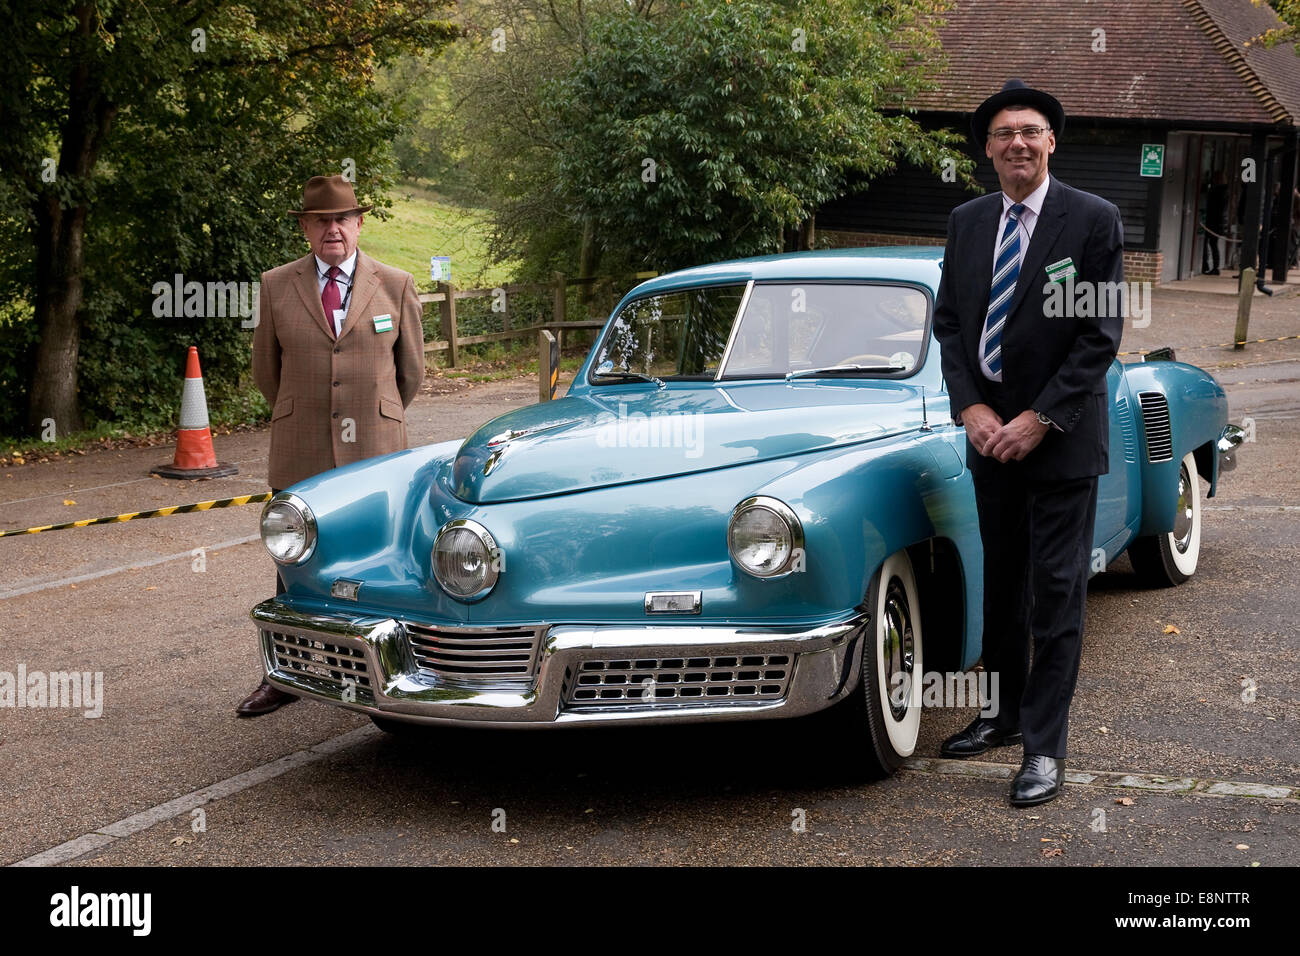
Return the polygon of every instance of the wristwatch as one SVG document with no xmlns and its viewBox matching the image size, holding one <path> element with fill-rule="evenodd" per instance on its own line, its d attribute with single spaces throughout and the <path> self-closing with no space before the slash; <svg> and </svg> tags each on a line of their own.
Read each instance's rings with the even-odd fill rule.
<svg viewBox="0 0 1300 956">
<path fill-rule="evenodd" d="M 1055 423 L 1044 413 L 1036 410 L 1035 412 L 1037 419 L 1040 423 L 1049 427 L 1055 427 Z"/>
</svg>

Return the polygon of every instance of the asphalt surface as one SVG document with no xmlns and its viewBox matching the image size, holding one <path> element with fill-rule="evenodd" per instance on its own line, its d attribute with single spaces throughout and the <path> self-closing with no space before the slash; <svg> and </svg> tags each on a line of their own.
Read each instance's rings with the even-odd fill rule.
<svg viewBox="0 0 1300 956">
<path fill-rule="evenodd" d="M 935 761 L 940 740 L 970 720 L 969 710 L 927 710 L 917 759 L 889 780 L 864 785 L 844 773 L 854 754 L 829 748 L 817 720 L 738 725 L 517 732 L 452 729 L 392 738 L 354 714 L 303 701 L 256 720 L 235 719 L 232 708 L 261 678 L 249 608 L 272 593 L 273 568 L 256 537 L 259 505 L 0 540 L 1 671 L 80 670 L 103 673 L 103 715 L 92 720 L 73 710 L 0 708 L 0 862 L 14 863 L 91 834 L 57 860 L 77 864 L 700 864 L 1281 865 L 1300 860 L 1300 645 L 1295 624 L 1300 606 L 1300 340 L 1253 344 L 1243 353 L 1219 346 L 1231 338 L 1232 299 L 1158 291 L 1151 327 L 1125 331 L 1125 351 L 1172 343 L 1182 358 L 1210 368 L 1229 391 L 1232 421 L 1252 418 L 1256 437 L 1207 507 L 1199 572 L 1182 587 L 1149 591 L 1136 583 L 1123 556 L 1092 582 L 1082 669 L 1072 711 L 1069 766 L 1076 775 L 1058 800 L 1037 809 L 1015 811 L 1005 800 L 1019 748 L 993 750 L 977 762 Z M 140 448 L 96 452 L 0 470 L 0 529 L 16 528 L 265 490 L 266 431 L 217 437 L 218 457 L 239 464 L 239 476 L 194 484 L 146 477 L 170 449 Z M 429 392 L 412 405 L 414 442 L 461 437 L 495 414 L 535 400 L 535 382 L 517 381 Z M 1300 334 L 1300 299 L 1255 300 L 1252 338 Z M 1242 796 L 1223 781 L 1250 785 Z"/>
</svg>

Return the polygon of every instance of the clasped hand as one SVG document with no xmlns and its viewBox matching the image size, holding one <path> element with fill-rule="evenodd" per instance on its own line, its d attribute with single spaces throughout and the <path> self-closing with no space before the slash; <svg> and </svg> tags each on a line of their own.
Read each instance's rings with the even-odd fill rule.
<svg viewBox="0 0 1300 956">
<path fill-rule="evenodd" d="M 961 410 L 961 420 L 966 429 L 969 440 L 978 453 L 1004 463 L 1011 460 L 1022 460 L 1039 444 L 1050 426 L 1040 423 L 1034 410 L 1026 410 L 1005 424 L 999 415 L 987 404 L 978 403 Z"/>
</svg>

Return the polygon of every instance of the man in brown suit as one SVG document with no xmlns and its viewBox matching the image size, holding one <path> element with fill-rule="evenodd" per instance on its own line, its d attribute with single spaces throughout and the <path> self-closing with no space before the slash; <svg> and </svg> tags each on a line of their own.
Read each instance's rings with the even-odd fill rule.
<svg viewBox="0 0 1300 956">
<path fill-rule="evenodd" d="M 312 253 L 262 274 L 253 350 L 253 378 L 273 410 L 268 475 L 272 490 L 280 490 L 322 471 L 408 447 L 404 411 L 417 394 L 425 374 L 421 310 L 412 275 L 378 262 L 356 249 L 366 207 L 358 207 L 352 186 L 343 176 L 315 176 L 304 186 L 303 209 L 294 210 Z M 268 713 L 297 698 L 263 683 L 236 708 L 241 718 Z"/>
</svg>

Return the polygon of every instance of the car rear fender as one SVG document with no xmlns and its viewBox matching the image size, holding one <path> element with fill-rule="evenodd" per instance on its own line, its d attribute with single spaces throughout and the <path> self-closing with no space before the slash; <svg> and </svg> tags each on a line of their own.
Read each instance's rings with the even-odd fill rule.
<svg viewBox="0 0 1300 956">
<path fill-rule="evenodd" d="M 1180 462 L 1189 453 L 1193 453 L 1198 471 L 1210 484 L 1209 496 L 1213 497 L 1217 490 L 1220 463 L 1214 448 L 1228 420 L 1228 405 L 1225 393 L 1213 376 L 1197 367 L 1178 362 L 1156 361 L 1125 366 L 1124 374 L 1137 406 L 1140 451 L 1139 455 L 1142 511 L 1138 536 L 1145 536 L 1170 531 L 1174 525 Z"/>
</svg>

